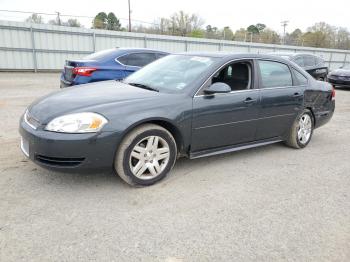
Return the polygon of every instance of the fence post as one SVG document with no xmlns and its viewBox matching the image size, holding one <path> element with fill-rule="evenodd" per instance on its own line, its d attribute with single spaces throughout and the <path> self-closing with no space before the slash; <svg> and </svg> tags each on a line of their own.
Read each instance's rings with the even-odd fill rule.
<svg viewBox="0 0 350 262">
<path fill-rule="evenodd" d="M 144 48 L 147 48 L 147 38 L 145 34 L 144 39 Z"/>
<path fill-rule="evenodd" d="M 188 42 L 189 41 L 185 40 L 185 52 L 189 51 L 188 50 Z"/>
<path fill-rule="evenodd" d="M 97 52 L 96 51 L 96 36 L 95 32 L 93 32 L 92 37 L 93 37 L 92 41 L 93 47 L 93 53 Z"/>
<path fill-rule="evenodd" d="M 343 66 L 345 66 L 347 58 L 347 54 L 349 53 L 345 53 L 344 57 Z"/>
<path fill-rule="evenodd" d="M 34 70 L 35 73 L 37 73 L 37 62 L 36 55 L 35 42 L 34 33 L 32 25 L 30 27 L 31 40 L 32 48 L 32 55 Z"/>
<path fill-rule="evenodd" d="M 328 65 L 329 69 L 331 68 L 331 64 L 333 56 L 333 52 L 331 52 L 329 60 L 329 67 Z"/>
<path fill-rule="evenodd" d="M 221 50 L 219 51 L 224 51 L 224 45 L 226 44 L 222 43 L 221 46 Z"/>
</svg>

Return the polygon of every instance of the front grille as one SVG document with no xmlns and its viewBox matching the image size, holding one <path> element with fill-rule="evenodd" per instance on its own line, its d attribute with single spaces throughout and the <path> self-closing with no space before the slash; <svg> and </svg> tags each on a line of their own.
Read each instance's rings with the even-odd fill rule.
<svg viewBox="0 0 350 262">
<path fill-rule="evenodd" d="M 41 163 L 47 165 L 49 165 L 55 167 L 74 167 L 79 165 L 83 162 L 85 158 L 67 158 L 51 157 L 40 155 L 36 155 L 36 160 Z"/>
</svg>

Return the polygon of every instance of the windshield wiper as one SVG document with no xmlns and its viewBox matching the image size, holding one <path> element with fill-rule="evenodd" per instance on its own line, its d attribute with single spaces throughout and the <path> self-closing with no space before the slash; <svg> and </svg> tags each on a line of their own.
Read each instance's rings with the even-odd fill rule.
<svg viewBox="0 0 350 262">
<path fill-rule="evenodd" d="M 138 83 L 126 83 L 133 86 L 138 87 L 149 90 L 157 92 L 159 92 L 159 90 L 157 89 L 144 84 Z"/>
</svg>

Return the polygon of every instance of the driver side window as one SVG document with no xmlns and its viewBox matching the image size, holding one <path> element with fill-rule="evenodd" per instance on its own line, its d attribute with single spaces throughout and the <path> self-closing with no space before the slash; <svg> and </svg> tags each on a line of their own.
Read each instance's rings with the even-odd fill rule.
<svg viewBox="0 0 350 262">
<path fill-rule="evenodd" d="M 243 62 L 238 62 L 232 63 L 226 66 L 222 69 L 220 70 L 213 76 L 210 84 L 212 84 L 218 82 L 222 82 L 230 86 L 232 92 L 233 91 L 237 91 L 241 90 L 250 89 L 252 88 L 252 68 L 250 63 L 245 61 Z"/>
</svg>

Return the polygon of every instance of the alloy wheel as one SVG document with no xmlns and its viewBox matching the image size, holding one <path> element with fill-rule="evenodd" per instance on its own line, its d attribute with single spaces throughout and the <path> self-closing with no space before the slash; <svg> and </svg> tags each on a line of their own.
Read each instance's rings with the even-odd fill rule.
<svg viewBox="0 0 350 262">
<path fill-rule="evenodd" d="M 167 165 L 169 161 L 170 155 L 170 150 L 169 145 L 162 137 L 158 136 L 148 136 L 137 143 L 132 150 L 130 155 L 129 164 L 131 172 L 138 178 L 144 180 L 152 179 L 160 175 Z"/>
<path fill-rule="evenodd" d="M 312 130 L 312 120 L 309 114 L 304 114 L 300 117 L 298 130 L 297 134 L 299 142 L 303 144 L 306 144 L 309 140 L 311 136 Z"/>
</svg>

